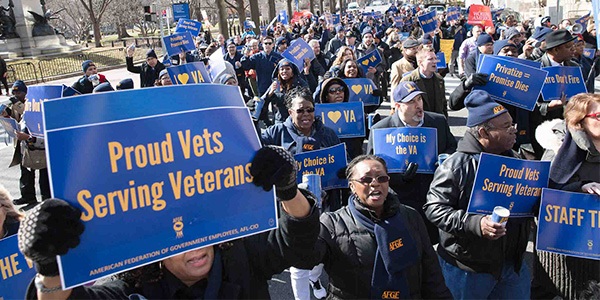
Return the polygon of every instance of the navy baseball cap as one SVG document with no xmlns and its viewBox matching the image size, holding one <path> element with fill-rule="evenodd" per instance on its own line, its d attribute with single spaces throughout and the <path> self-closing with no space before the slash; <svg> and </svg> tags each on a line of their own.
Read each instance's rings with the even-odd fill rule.
<svg viewBox="0 0 600 300">
<path fill-rule="evenodd" d="M 393 98 L 395 102 L 399 102 L 406 103 L 410 101 L 417 96 L 425 93 L 419 89 L 417 85 L 413 82 L 409 81 L 401 82 L 396 86 L 393 92 Z"/>
</svg>

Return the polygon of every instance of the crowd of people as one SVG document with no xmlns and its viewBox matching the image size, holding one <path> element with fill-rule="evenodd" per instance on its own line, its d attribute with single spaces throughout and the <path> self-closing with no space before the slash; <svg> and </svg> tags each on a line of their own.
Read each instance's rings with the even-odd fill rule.
<svg viewBox="0 0 600 300">
<path fill-rule="evenodd" d="M 584 48 L 596 48 L 596 32 L 592 17 L 582 33 L 573 33 L 570 19 L 553 26 L 549 17 L 542 17 L 538 26 L 511 14 L 496 15 L 493 26 L 470 25 L 464 17 L 448 21 L 445 14 L 439 14 L 435 31 L 425 33 L 415 18 L 427 11 L 414 7 L 393 5 L 384 14 L 352 12 L 341 16 L 339 25 L 319 13 L 291 20 L 290 25 L 275 21 L 258 36 L 249 28 L 241 35 L 227 39 L 220 33 L 214 39 L 208 31 L 196 36 L 196 50 L 160 59 L 152 48 L 146 51 L 146 60 L 136 67 L 133 60 L 135 46 L 125 49 L 127 70 L 140 76 L 140 88 L 174 85 L 166 69 L 171 66 L 200 61 L 210 66 L 210 56 L 220 51 L 227 67 L 211 82 L 239 87 L 263 146 L 254 157 L 251 171 L 254 183 L 269 191 L 274 184 L 280 207 L 279 229 L 229 243 L 197 249 L 117 276 L 105 283 L 62 291 L 55 257 L 77 246 L 83 230 L 79 209 L 51 196 L 45 163 L 29 165 L 24 158 L 44 151 L 43 138 L 31 136 L 25 127 L 17 134 L 13 164 L 21 166 L 21 198 L 13 200 L 0 188 L 0 234 L 15 234 L 20 220 L 24 218 L 19 233 L 19 247 L 35 264 L 38 274 L 26 297 L 42 299 L 131 299 L 132 294 L 154 299 L 269 298 L 266 281 L 290 266 L 295 299 L 309 299 L 311 286 L 315 297 L 333 299 L 398 298 L 451 299 L 591 299 L 600 297 L 600 261 L 535 251 L 533 269 L 525 260 L 527 244 L 535 227 L 536 218 L 510 218 L 506 224 L 496 223 L 487 215 L 466 213 L 481 153 L 533 160 L 551 160 L 549 188 L 600 195 L 600 96 L 594 93 L 594 80 L 600 74 L 599 51 L 592 58 L 583 55 Z M 475 88 L 488 84 L 488 75 L 477 71 L 478 56 L 493 55 L 540 62 L 542 66 L 579 66 L 588 92 L 547 102 L 540 95 L 533 111 L 494 101 L 488 93 Z M 418 164 L 410 163 L 402 173 L 389 173 L 386 161 L 374 153 L 374 130 L 406 127 L 436 128 L 438 153 L 450 155 L 432 174 L 417 173 Z M 379 99 L 378 104 L 364 107 L 365 119 L 388 100 L 391 107 L 389 116 L 376 115 L 363 137 L 341 138 L 315 114 L 315 104 L 348 102 L 351 94 L 345 79 L 369 78 L 375 86 L 372 94 Z M 348 180 L 348 187 L 324 191 L 321 208 L 310 193 L 296 186 L 295 154 L 340 145 L 346 146 L 348 165 L 337 175 Z M 83 75 L 71 87 L 82 94 L 115 90 L 105 76 L 99 73 L 93 61 L 82 62 Z M 11 104 L 1 113 L 20 122 L 28 88 L 21 80 L 13 83 Z M 281 56 L 295 39 L 303 39 L 315 53 L 314 59 L 305 59 L 301 67 Z M 466 134 L 458 141 L 449 129 L 448 110 L 467 109 Z M 441 39 L 453 40 L 447 68 L 437 67 Z M 378 51 L 382 62 L 364 69 L 357 59 Z M 446 98 L 445 76 L 460 78 L 460 84 Z M 35 170 L 39 170 L 39 184 L 44 202 L 38 203 L 35 194 Z M 117 83 L 116 90 L 134 88 L 131 78 Z M 325 288 L 319 278 L 323 269 L 330 278 Z M 396 239 L 401 238 L 402 248 L 390 249 Z M 14 205 L 25 205 L 26 218 Z"/>
</svg>

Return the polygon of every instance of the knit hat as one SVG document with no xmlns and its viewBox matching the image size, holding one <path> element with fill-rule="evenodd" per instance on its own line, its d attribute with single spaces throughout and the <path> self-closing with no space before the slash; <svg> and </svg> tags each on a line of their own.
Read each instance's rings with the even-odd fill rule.
<svg viewBox="0 0 600 300">
<path fill-rule="evenodd" d="M 95 66 L 95 65 L 92 60 L 86 60 L 82 63 L 82 67 L 84 74 L 90 66 Z"/>
<path fill-rule="evenodd" d="M 480 90 L 474 90 L 465 98 L 465 105 L 468 110 L 467 123 L 467 127 L 473 127 L 483 123 L 498 116 L 508 111 L 504 107 L 493 100 L 491 98 L 487 92 Z"/>
<path fill-rule="evenodd" d="M 163 75 L 167 75 L 168 77 L 168 73 L 167 69 L 164 69 L 160 71 L 158 78 L 159 80 Z"/>
<path fill-rule="evenodd" d="M 410 101 L 417 96 L 421 94 L 426 94 L 421 91 L 415 83 L 410 81 L 406 81 L 404 82 L 400 82 L 396 87 L 393 92 L 393 98 L 395 102 L 399 102 L 406 103 Z"/>
<path fill-rule="evenodd" d="M 149 49 L 146 53 L 146 58 L 151 58 L 149 57 L 157 58 L 157 56 L 154 50 L 155 49 Z"/>
<path fill-rule="evenodd" d="M 13 84 L 12 89 L 13 93 L 15 91 L 22 91 L 26 93 L 27 93 L 27 87 L 25 83 L 21 80 L 16 80 Z"/>
<path fill-rule="evenodd" d="M 516 49 L 516 46 L 512 43 L 511 43 L 509 39 L 504 39 L 506 40 L 501 40 L 494 42 L 493 49 L 494 47 L 494 55 L 498 55 L 498 54 L 503 48 L 508 47 L 512 47 Z"/>
<path fill-rule="evenodd" d="M 236 79 L 236 83 L 237 82 L 237 78 L 233 75 L 228 73 L 225 73 L 218 78 L 218 82 L 221 84 L 226 84 L 227 81 L 231 79 Z"/>
<path fill-rule="evenodd" d="M 547 34 L 553 31 L 549 28 L 545 27 L 541 26 L 543 27 L 536 27 L 534 34 L 530 37 L 540 42 L 545 40 Z"/>
<path fill-rule="evenodd" d="M 405 40 L 402 45 L 404 49 L 412 48 L 416 47 L 420 45 L 418 41 L 412 38 L 409 38 Z"/>
<path fill-rule="evenodd" d="M 383 31 L 379 31 L 375 33 L 375 37 L 380 40 L 382 40 L 384 38 L 385 34 Z"/>
<path fill-rule="evenodd" d="M 433 42 L 433 40 L 431 36 L 432 35 L 426 34 L 421 38 L 421 43 L 424 45 L 428 44 L 432 44 Z"/>
<path fill-rule="evenodd" d="M 93 89 L 93 93 L 105 92 L 110 91 L 114 91 L 114 89 L 110 84 L 109 82 L 105 82 L 100 84 Z"/>
<path fill-rule="evenodd" d="M 131 78 L 127 78 L 122 80 L 117 84 L 116 89 L 119 90 L 133 89 L 134 88 L 134 84 L 132 79 Z"/>
<path fill-rule="evenodd" d="M 372 36 L 372 28 L 368 26 L 366 26 L 362 31 L 361 35 L 363 36 L 367 34 L 371 34 Z"/>
<path fill-rule="evenodd" d="M 287 44 L 288 43 L 286 38 L 284 37 L 278 37 L 276 40 L 275 45 L 278 46 L 283 43 Z"/>
<path fill-rule="evenodd" d="M 516 27 L 512 27 L 505 30 L 504 35 L 505 39 L 511 39 L 516 36 L 519 35 L 520 35 L 520 31 L 515 28 Z"/>
<path fill-rule="evenodd" d="M 547 34 L 546 37 L 546 50 L 548 50 L 559 46 L 574 40 L 576 37 L 571 34 L 568 30 L 564 29 L 558 29 Z"/>
<path fill-rule="evenodd" d="M 345 29 L 343 25 L 339 25 L 335 27 L 336 33 L 343 32 Z"/>
<path fill-rule="evenodd" d="M 489 34 L 485 33 L 481 33 L 477 39 L 476 43 L 478 47 L 481 46 L 482 46 L 488 43 L 493 43 L 493 39 L 492 38 Z"/>
</svg>

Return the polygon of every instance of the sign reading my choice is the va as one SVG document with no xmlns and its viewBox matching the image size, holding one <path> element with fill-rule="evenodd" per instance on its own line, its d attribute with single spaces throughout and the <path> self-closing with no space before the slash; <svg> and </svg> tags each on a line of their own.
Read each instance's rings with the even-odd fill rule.
<svg viewBox="0 0 600 300">
<path fill-rule="evenodd" d="M 298 170 L 297 179 L 300 184 L 302 180 L 302 175 L 309 174 L 316 174 L 321 177 L 322 187 L 323 190 L 327 190 L 337 188 L 348 188 L 348 181 L 344 178 L 339 178 L 337 175 L 340 170 L 341 169 L 347 166 L 347 155 L 344 142 L 327 148 L 296 154 L 294 157 L 297 163 Z"/>
<path fill-rule="evenodd" d="M 21 253 L 18 247 L 18 238 L 16 234 L 0 240 L 0 299 L 24 299 L 29 284 L 37 272 L 30 261 L 26 260 L 25 256 Z"/>
<path fill-rule="evenodd" d="M 85 228 L 80 245 L 59 258 L 63 287 L 67 288 L 156 261 L 190 250 L 265 231 L 276 227 L 275 201 L 273 192 L 265 192 L 251 184 L 252 177 L 249 173 L 251 159 L 260 146 L 251 118 L 237 87 L 209 84 L 199 84 L 110 92 L 43 102 L 48 159 L 53 196 L 62 199 L 81 209 Z M 211 101 L 201 101 L 189 95 L 203 95 Z M 69 119 L 64 117 L 65 107 L 71 112 Z"/>
<path fill-rule="evenodd" d="M 536 249 L 539 251 L 546 251 L 571 256 L 596 260 L 600 260 L 600 197 L 596 195 L 584 193 L 575 193 L 549 189 L 543 189 L 541 199 L 537 237 Z"/>
<path fill-rule="evenodd" d="M 435 172 L 438 152 L 437 147 L 437 128 L 407 128 L 399 127 L 393 128 L 375 129 L 373 133 L 374 142 L 373 146 L 374 154 L 383 158 L 386 162 L 390 173 L 400 173 L 405 171 L 410 162 L 418 163 L 418 168 L 417 173 L 432 174 Z"/>
<path fill-rule="evenodd" d="M 324 125 L 334 130 L 340 138 L 365 137 L 365 128 L 364 107 L 362 102 L 344 102 L 338 103 L 315 104 L 315 115 L 320 116 Z"/>
<path fill-rule="evenodd" d="M 495 206 L 503 206 L 511 211 L 510 217 L 529 217 L 533 216 L 533 206 L 539 199 L 543 188 L 547 187 L 549 175 L 550 162 L 546 161 L 538 161 L 524 160 L 497 155 L 486 153 L 481 153 L 478 167 L 467 211 L 472 213 L 483 214 L 491 214 Z"/>
</svg>

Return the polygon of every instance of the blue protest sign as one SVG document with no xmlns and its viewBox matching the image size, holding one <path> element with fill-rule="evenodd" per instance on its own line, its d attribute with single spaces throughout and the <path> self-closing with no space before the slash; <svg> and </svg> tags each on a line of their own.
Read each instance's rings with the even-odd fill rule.
<svg viewBox="0 0 600 300">
<path fill-rule="evenodd" d="M 596 31 L 596 33 L 600 32 L 600 1 L 592 1 L 592 6 L 593 12 L 592 14 L 594 18 L 594 24 Z M 596 49 L 600 49 L 600 38 L 597 38 L 596 41 L 597 42 Z"/>
<path fill-rule="evenodd" d="M 418 20 L 425 35 L 426 34 L 435 31 L 435 30 L 437 26 L 436 14 L 437 14 L 435 10 L 434 10 L 430 12 L 429 13 L 418 16 Z"/>
<path fill-rule="evenodd" d="M 180 19 L 188 19 L 190 18 L 189 7 L 189 3 L 176 3 L 172 4 L 173 17 L 176 22 Z"/>
<path fill-rule="evenodd" d="M 544 251 L 576 257 L 596 260 L 600 260 L 600 236 L 598 233 L 600 226 L 600 197 L 593 194 L 568 192 L 544 188 L 542 192 L 539 214 L 537 237 L 536 250 L 540 251 Z"/>
<path fill-rule="evenodd" d="M 452 6 L 447 9 L 446 20 L 449 21 L 458 20 L 460 16 L 460 11 L 458 7 Z"/>
<path fill-rule="evenodd" d="M 587 12 L 589 13 L 579 18 L 574 21 L 574 24 L 578 24 L 583 28 L 583 32 L 585 32 L 587 28 L 587 23 L 591 16 L 590 17 L 590 12 Z"/>
<path fill-rule="evenodd" d="M 399 32 L 401 42 L 402 41 L 403 41 L 409 38 L 410 33 L 406 32 Z"/>
<path fill-rule="evenodd" d="M 273 229 L 276 225 L 275 199 L 273 192 L 265 192 L 253 185 L 249 171 L 251 159 L 261 145 L 238 88 L 219 84 L 191 84 L 93 94 L 43 102 L 49 170 L 53 195 L 81 209 L 85 229 L 80 244 L 59 259 L 63 286 L 69 288 L 115 273 L 134 268 L 190 250 Z M 71 107 L 69 119 L 64 117 L 64 107 Z M 193 95 L 201 95 L 211 101 L 200 101 Z"/>
<path fill-rule="evenodd" d="M 337 25 L 341 23 L 341 19 L 339 14 L 332 14 L 333 25 Z"/>
<path fill-rule="evenodd" d="M 435 164 L 438 155 L 437 134 L 437 129 L 421 127 L 419 128 L 399 127 L 395 128 L 375 129 L 373 133 L 373 148 L 374 154 L 383 158 L 386 162 L 390 173 L 403 173 L 411 161 L 419 164 L 417 173 L 433 174 L 436 168 Z"/>
<path fill-rule="evenodd" d="M 186 32 L 175 33 L 171 35 L 163 37 L 163 42 L 166 48 L 167 52 L 169 56 L 179 55 L 180 53 L 185 52 L 191 51 L 196 49 L 193 38 L 190 32 L 186 30 Z"/>
<path fill-rule="evenodd" d="M 437 62 L 437 69 L 443 69 L 447 67 L 447 65 L 445 55 L 443 52 L 439 52 L 435 54 L 437 55 L 436 56 L 438 61 Z"/>
<path fill-rule="evenodd" d="M 297 163 L 298 169 L 298 175 L 297 177 L 298 183 L 301 183 L 302 175 L 309 174 L 317 174 L 321 176 L 321 181 L 322 189 L 326 190 L 338 188 L 347 188 L 348 184 L 347 180 L 338 178 L 337 174 L 339 170 L 347 166 L 347 158 L 345 144 L 343 143 L 334 146 L 297 154 L 294 157 Z"/>
<path fill-rule="evenodd" d="M 283 25 L 287 25 L 289 24 L 287 12 L 286 10 L 281 10 L 278 16 L 278 21 L 282 23 Z"/>
<path fill-rule="evenodd" d="M 503 206 L 511 211 L 510 217 L 530 217 L 534 215 L 533 208 L 534 204 L 540 199 L 542 188 L 547 187 L 548 183 L 550 163 L 549 161 L 542 161 L 524 160 L 502 156 L 486 153 L 481 153 L 478 167 L 467 211 L 472 213 L 483 214 L 491 214 L 495 206 Z"/>
<path fill-rule="evenodd" d="M 256 28 L 255 22 L 251 20 L 245 20 L 243 24 L 244 25 L 244 29 L 252 29 Z"/>
<path fill-rule="evenodd" d="M 362 67 L 365 74 L 368 72 L 369 67 L 375 67 L 381 63 L 382 59 L 380 54 L 378 50 L 376 49 L 375 49 L 362 57 L 357 59 L 357 63 Z"/>
<path fill-rule="evenodd" d="M 546 78 L 547 71 L 534 68 L 527 65 L 498 58 L 495 56 L 483 56 L 480 68 L 478 72 L 489 75 L 487 84 L 483 86 L 476 86 L 476 89 L 480 89 L 489 93 L 492 99 L 513 105 L 517 107 L 533 111 L 539 94 Z"/>
<path fill-rule="evenodd" d="M 4 117 L 0 117 L 0 123 L 4 129 L 7 134 L 12 138 L 16 138 L 16 134 L 15 131 L 20 131 L 18 123 L 15 119 L 11 118 Z"/>
<path fill-rule="evenodd" d="M 582 55 L 588 58 L 593 60 L 595 56 L 595 51 L 597 50 L 590 48 L 585 48 L 583 51 Z"/>
<path fill-rule="evenodd" d="M 28 286 L 37 273 L 31 262 L 26 260 L 25 256 L 21 253 L 18 247 L 18 239 L 17 235 L 13 235 L 0 240 L 0 299 L 25 299 Z"/>
<path fill-rule="evenodd" d="M 359 101 L 364 103 L 365 106 L 379 105 L 379 97 L 373 95 L 373 90 L 377 88 L 371 79 L 365 78 L 348 78 L 343 80 L 347 85 L 349 89 L 350 93 L 349 98 L 349 102 L 355 102 Z"/>
<path fill-rule="evenodd" d="M 62 98 L 63 97 L 68 97 L 76 95 L 80 95 L 81 93 L 78 91 L 74 89 L 70 86 L 65 85 L 63 84 Z"/>
<path fill-rule="evenodd" d="M 193 37 L 198 36 L 199 33 L 202 29 L 202 23 L 198 21 L 187 19 L 180 18 L 178 22 L 175 29 L 175 32 L 181 33 L 182 32 L 190 32 Z"/>
<path fill-rule="evenodd" d="M 518 63 L 522 64 L 527 65 L 533 68 L 540 69 L 541 67 L 541 62 L 517 58 L 516 57 L 504 56 L 495 56 L 483 54 L 484 55 L 480 54 L 477 59 L 477 67 L 476 69 L 478 73 L 480 69 L 482 61 L 483 61 L 483 57 L 486 57 L 491 56 L 497 59 L 500 59 Z"/>
<path fill-rule="evenodd" d="M 542 91 L 542 96 L 544 101 L 559 100 L 564 94 L 568 100 L 570 97 L 580 93 L 587 93 L 587 90 L 580 67 L 570 67 L 557 66 L 553 67 L 546 67 L 542 69 L 548 72 Z"/>
<path fill-rule="evenodd" d="M 307 57 L 311 62 L 315 57 L 314 52 L 310 46 L 302 39 L 296 39 L 291 42 L 290 46 L 282 53 L 282 56 L 286 58 L 296 65 L 301 71 L 304 67 L 304 61 Z"/>
<path fill-rule="evenodd" d="M 32 136 L 39 137 L 44 137 L 44 125 L 42 121 L 42 113 L 41 108 L 44 101 L 51 99 L 61 98 L 63 90 L 63 85 L 42 85 L 40 86 L 30 86 L 28 89 L 23 117 L 26 126 Z"/>
<path fill-rule="evenodd" d="M 180 85 L 202 83 L 209 83 L 211 82 L 209 74 L 205 67 L 203 62 L 194 62 L 192 63 L 187 63 L 182 65 L 170 67 L 167 68 L 167 71 L 171 80 L 174 84 Z"/>
<path fill-rule="evenodd" d="M 365 135 L 365 127 L 364 108 L 362 102 L 344 102 L 340 103 L 315 104 L 315 115 L 320 116 L 324 125 L 334 130 L 339 138 L 364 137 Z"/>
</svg>

